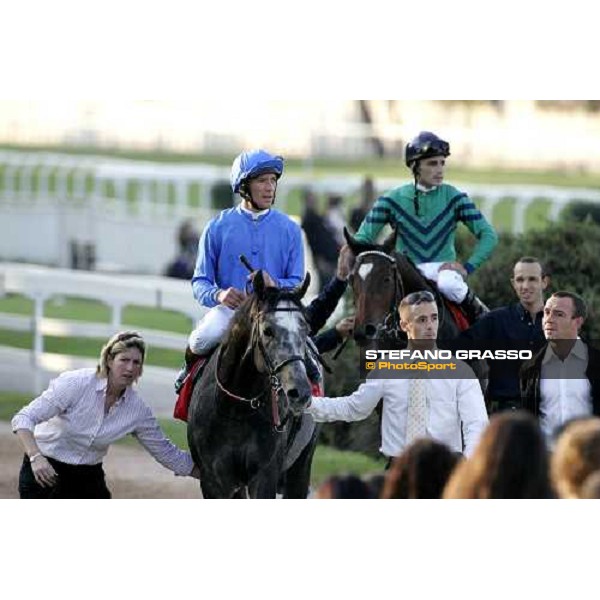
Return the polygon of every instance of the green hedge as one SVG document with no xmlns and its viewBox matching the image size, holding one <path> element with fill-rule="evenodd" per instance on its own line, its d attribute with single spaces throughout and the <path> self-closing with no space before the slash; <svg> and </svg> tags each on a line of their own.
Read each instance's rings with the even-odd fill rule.
<svg viewBox="0 0 600 600">
<path fill-rule="evenodd" d="M 560 223 L 554 224 L 543 230 L 516 236 L 508 234 L 502 234 L 498 245 L 491 259 L 477 272 L 471 277 L 470 284 L 491 309 L 516 301 L 516 297 L 509 282 L 514 264 L 522 255 L 536 256 L 545 263 L 551 275 L 548 293 L 560 290 L 573 291 L 583 296 L 588 305 L 589 317 L 583 328 L 583 334 L 593 339 L 600 339 L 600 325 L 595 317 L 600 296 L 600 226 L 589 220 L 578 222 L 570 219 L 566 219 Z"/>
</svg>

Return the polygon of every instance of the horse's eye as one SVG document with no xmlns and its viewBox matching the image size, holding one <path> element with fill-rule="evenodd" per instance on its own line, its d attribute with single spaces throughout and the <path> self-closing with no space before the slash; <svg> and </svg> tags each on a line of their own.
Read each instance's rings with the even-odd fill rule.
<svg viewBox="0 0 600 600">
<path fill-rule="evenodd" d="M 275 334 L 273 329 L 269 326 L 266 326 L 263 331 L 264 335 L 268 336 L 269 337 L 274 337 Z"/>
<path fill-rule="evenodd" d="M 390 276 L 386 276 L 383 278 L 383 282 L 386 283 L 391 283 L 392 281 L 392 277 Z"/>
</svg>

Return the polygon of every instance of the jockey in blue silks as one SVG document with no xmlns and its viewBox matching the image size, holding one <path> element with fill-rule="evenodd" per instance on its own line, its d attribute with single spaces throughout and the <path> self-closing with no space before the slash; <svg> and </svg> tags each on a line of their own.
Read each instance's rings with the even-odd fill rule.
<svg viewBox="0 0 600 600">
<path fill-rule="evenodd" d="M 304 251 L 300 226 L 286 215 L 272 207 L 275 201 L 278 182 L 284 171 L 283 157 L 273 155 L 263 150 L 253 150 L 240 153 L 233 162 L 230 179 L 233 193 L 241 196 L 241 203 L 234 207 L 223 211 L 209 222 L 203 232 L 199 242 L 198 255 L 192 285 L 194 296 L 200 304 L 210 309 L 190 335 L 186 355 L 186 365 L 190 364 L 196 355 L 206 354 L 220 342 L 237 308 L 244 301 L 247 281 L 252 280 L 257 270 L 262 270 L 267 284 L 279 287 L 295 287 L 302 283 L 304 275 Z M 238 258 L 243 253 L 255 270 L 251 275 Z M 179 390 L 187 371 L 187 367 L 180 374 L 175 385 Z"/>
</svg>

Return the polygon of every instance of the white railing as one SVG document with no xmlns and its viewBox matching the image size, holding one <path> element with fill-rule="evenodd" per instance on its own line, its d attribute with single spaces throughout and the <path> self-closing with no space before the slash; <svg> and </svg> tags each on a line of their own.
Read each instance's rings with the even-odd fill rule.
<svg viewBox="0 0 600 600">
<path fill-rule="evenodd" d="M 215 184 L 229 184 L 229 168 L 199 163 L 173 164 L 95 156 L 82 156 L 56 153 L 0 150 L 0 165 L 4 170 L 0 192 L 0 201 L 21 205 L 25 202 L 78 200 L 90 205 L 102 204 L 102 210 L 107 210 L 114 215 L 134 214 L 141 218 L 166 216 L 181 219 L 202 215 L 202 221 L 211 216 L 210 193 Z M 524 224 L 523 216 L 532 201 L 541 198 L 547 199 L 551 205 L 549 218 L 554 219 L 566 203 L 575 199 L 600 202 L 600 191 L 593 189 L 518 184 L 514 185 L 460 183 L 458 187 L 481 199 L 484 210 L 489 213 L 499 201 L 505 198 L 516 199 L 513 231 L 522 232 Z M 285 211 L 289 195 L 299 188 L 310 187 L 320 194 L 336 193 L 346 197 L 359 195 L 363 178 L 359 175 L 345 175 L 313 178 L 308 170 L 304 175 L 286 175 L 278 192 L 278 207 Z M 401 179 L 377 179 L 377 189 L 381 192 L 398 185 Z M 191 206 L 191 186 L 196 186 L 198 205 Z M 128 200 L 128 188 L 135 197 L 135 201 Z M 50 177 L 54 177 L 54 185 L 50 186 Z M 118 202 L 111 207 L 111 200 Z M 112 196 L 107 195 L 110 188 Z"/>
<path fill-rule="evenodd" d="M 0 151 L 0 166 L 4 167 L 0 181 L 0 258 L 65 267 L 75 266 L 70 260 L 71 250 L 84 247 L 93 250 L 98 271 L 161 274 L 177 252 L 177 231 L 183 219 L 192 219 L 199 231 L 216 212 L 209 207 L 210 190 L 215 183 L 227 183 L 228 168 L 200 164 L 174 165 L 100 157 L 12 151 Z M 541 212 L 548 221 L 556 220 L 564 207 L 573 200 L 600 202 L 600 190 L 532 185 L 497 185 L 457 183 L 458 187 L 475 199 L 488 219 L 493 223 L 496 206 L 504 200 L 512 199 L 509 230 L 515 233 L 524 232 L 532 203 L 542 200 L 547 204 Z M 357 175 L 309 179 L 301 175 L 285 176 L 278 194 L 278 208 L 286 211 L 286 200 L 293 191 L 309 186 L 319 194 L 336 193 L 348 199 L 359 195 L 363 178 Z M 376 183 L 380 193 L 399 184 L 399 179 L 378 179 Z M 196 196 L 192 203 L 192 187 Z"/>
<path fill-rule="evenodd" d="M 34 367 L 40 365 L 44 352 L 43 335 L 72 336 L 87 338 L 108 337 L 123 328 L 122 313 L 124 307 L 130 305 L 174 311 L 182 314 L 190 319 L 190 331 L 197 320 L 207 311 L 199 306 L 193 297 L 189 282 L 161 277 L 142 276 L 104 275 L 100 274 L 15 264 L 0 264 L 0 294 L 12 293 L 22 295 L 35 302 L 32 318 L 5 314 L 0 314 L 0 327 L 13 330 L 33 332 L 33 346 L 32 361 Z M 62 319 L 51 319 L 44 316 L 45 301 L 58 296 L 83 298 L 101 302 L 110 308 L 111 318 L 109 324 L 81 322 Z M 149 344 L 171 349 L 185 350 L 187 336 L 156 330 L 140 329 Z"/>
<path fill-rule="evenodd" d="M 97 359 L 45 352 L 44 335 L 63 337 L 98 338 L 106 339 L 125 327 L 122 322 L 122 311 L 125 306 L 131 305 L 175 311 L 189 318 L 190 328 L 206 312 L 194 300 L 189 282 L 160 277 L 109 275 L 0 262 L 0 296 L 10 293 L 22 295 L 34 301 L 33 315 L 28 316 L 0 313 L 0 328 L 16 331 L 27 331 L 33 333 L 33 346 L 31 350 L 22 350 L 12 347 L 0 346 L 0 389 L 19 391 L 28 394 L 39 394 L 57 374 L 65 370 L 96 366 Z M 49 318 L 43 315 L 46 301 L 57 296 L 85 298 L 102 302 L 110 308 L 110 323 L 87 322 Z M 172 415 L 175 398 L 173 385 L 177 372 L 172 369 L 147 365 L 138 389 L 157 415 L 167 417 Z M 182 351 L 182 358 L 188 335 L 136 327 L 131 327 L 141 332 L 151 350 L 156 347 Z"/>
<path fill-rule="evenodd" d="M 35 338 L 46 336 L 63 337 L 96 338 L 106 339 L 123 327 L 119 325 L 99 323 L 69 321 L 62 319 L 28 317 L 4 313 L 0 313 L 0 328 L 15 331 L 34 333 Z M 135 329 L 140 331 L 146 342 L 151 346 L 181 351 L 186 345 L 188 336 L 186 335 L 134 327 Z M 39 360 L 40 353 L 38 350 L 34 363 Z"/>
<path fill-rule="evenodd" d="M 98 360 L 46 352 L 44 346 L 44 336 L 91 338 L 106 339 L 125 327 L 122 322 L 122 311 L 125 306 L 131 305 L 175 311 L 190 319 L 190 332 L 193 325 L 208 310 L 196 304 L 189 282 L 161 277 L 108 275 L 11 263 L 0 263 L 0 297 L 7 294 L 19 294 L 34 301 L 33 315 L 28 316 L 0 313 L 0 329 L 33 333 L 33 350 L 24 350 L 0 345 L 0 388 L 35 394 L 40 393 L 57 374 L 66 370 L 84 367 L 94 367 Z M 175 397 L 172 386 L 178 371 L 164 367 L 146 366 L 139 384 L 140 392 L 158 416 L 172 416 Z M 57 297 L 76 297 L 99 301 L 110 307 L 110 323 L 87 322 L 44 317 L 44 306 L 49 299 Z M 188 335 L 136 327 L 150 346 L 150 353 L 155 347 L 181 351 L 182 359 Z M 344 303 L 340 302 L 329 323 L 335 322 L 343 315 Z"/>
</svg>

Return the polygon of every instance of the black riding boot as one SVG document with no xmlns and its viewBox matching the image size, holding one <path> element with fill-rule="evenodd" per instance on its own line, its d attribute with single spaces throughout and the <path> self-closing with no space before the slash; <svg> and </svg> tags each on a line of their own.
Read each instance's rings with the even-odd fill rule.
<svg viewBox="0 0 600 600">
<path fill-rule="evenodd" d="M 183 366 L 178 375 L 174 385 L 176 394 L 179 394 L 185 380 L 194 362 L 197 357 L 191 350 L 187 345 L 185 352 L 185 361 Z"/>
<path fill-rule="evenodd" d="M 475 295 L 470 288 L 465 298 L 459 306 L 463 309 L 470 324 L 472 324 L 484 314 L 490 311 L 484 303 Z"/>
</svg>

